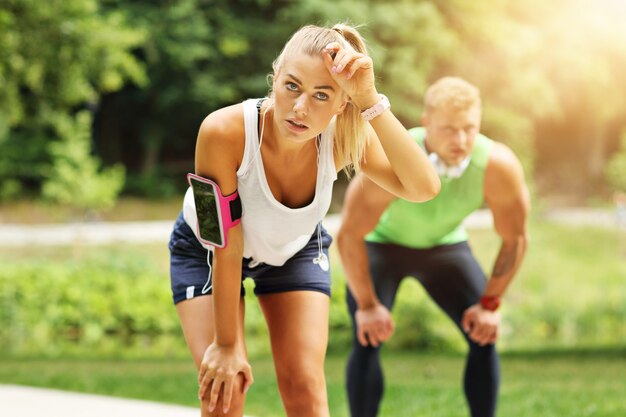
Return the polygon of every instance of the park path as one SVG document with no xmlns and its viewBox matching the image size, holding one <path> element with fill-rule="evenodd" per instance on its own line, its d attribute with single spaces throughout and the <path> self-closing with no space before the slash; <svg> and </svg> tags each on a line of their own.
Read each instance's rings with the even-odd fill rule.
<svg viewBox="0 0 626 417">
<path fill-rule="evenodd" d="M 86 417 L 196 417 L 200 414 L 197 408 L 187 407 L 137 400 L 117 398 L 97 395 L 70 392 L 14 385 L 0 385 L 0 415 L 8 417 Z"/>
<path fill-rule="evenodd" d="M 137 243 L 167 243 L 173 224 L 173 220 L 161 221 L 113 222 L 89 222 L 79 223 L 26 225 L 16 224 L 0 224 L 0 247 L 41 246 L 58 246 L 78 244 L 93 245 L 110 244 L 118 242 Z M 617 228 L 617 217 L 615 211 L 606 209 L 573 208 L 565 209 L 561 208 L 547 211 L 541 214 L 541 218 L 564 224 L 610 228 Z M 489 210 L 483 209 L 475 212 L 466 219 L 465 225 L 469 228 L 490 228 L 493 224 L 493 219 Z M 339 215 L 333 214 L 326 217 L 323 224 L 332 235 L 336 232 L 340 223 Z"/>
</svg>

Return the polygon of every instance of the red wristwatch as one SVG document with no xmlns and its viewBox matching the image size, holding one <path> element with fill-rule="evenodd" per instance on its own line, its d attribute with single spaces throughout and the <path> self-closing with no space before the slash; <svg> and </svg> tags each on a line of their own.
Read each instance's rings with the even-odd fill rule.
<svg viewBox="0 0 626 417">
<path fill-rule="evenodd" d="M 485 309 L 491 311 L 495 311 L 499 308 L 500 304 L 501 301 L 499 297 L 495 296 L 484 296 L 480 298 L 480 305 Z"/>
</svg>

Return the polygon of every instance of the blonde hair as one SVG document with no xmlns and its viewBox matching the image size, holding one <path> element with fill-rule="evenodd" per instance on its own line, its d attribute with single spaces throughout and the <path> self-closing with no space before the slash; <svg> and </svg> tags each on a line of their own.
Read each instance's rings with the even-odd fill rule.
<svg viewBox="0 0 626 417">
<path fill-rule="evenodd" d="M 478 88 L 463 79 L 456 77 L 445 77 L 438 80 L 427 89 L 424 100 L 425 108 L 426 113 L 439 109 L 449 110 L 462 111 L 481 106 L 480 92 Z"/>
<path fill-rule="evenodd" d="M 273 74 L 267 75 L 271 87 L 273 79 L 279 72 L 285 62 L 296 55 L 304 53 L 311 56 L 320 56 L 327 45 L 333 42 L 337 42 L 344 48 L 351 49 L 360 53 L 367 54 L 366 43 L 355 27 L 345 24 L 335 24 L 332 28 L 309 25 L 303 27 L 293 34 L 273 63 Z M 367 123 L 360 115 L 360 110 L 349 100 L 342 113 L 336 116 L 334 147 L 340 161 L 348 162 L 343 171 L 350 177 L 350 166 L 355 172 L 359 171 L 365 148 L 367 135 Z M 268 94 L 271 100 L 273 94 L 271 88 Z"/>
</svg>

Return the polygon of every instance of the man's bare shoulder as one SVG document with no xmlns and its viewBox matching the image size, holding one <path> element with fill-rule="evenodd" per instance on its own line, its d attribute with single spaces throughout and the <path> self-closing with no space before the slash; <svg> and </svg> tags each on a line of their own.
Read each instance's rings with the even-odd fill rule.
<svg viewBox="0 0 626 417">
<path fill-rule="evenodd" d="M 500 142 L 494 142 L 492 150 L 490 153 L 485 175 L 485 182 L 486 182 L 515 181 L 523 180 L 523 170 L 521 162 L 514 152 L 506 145 Z"/>
<path fill-rule="evenodd" d="M 507 171 L 521 169 L 521 163 L 519 159 L 513 151 L 508 146 L 503 143 L 494 141 L 493 147 L 490 153 L 487 169 L 494 169 L 502 173 L 501 170 Z"/>
<path fill-rule="evenodd" d="M 519 194 L 524 193 L 526 188 L 523 168 L 519 159 L 511 149 L 505 144 L 498 142 L 494 142 L 493 148 L 490 154 L 484 180 L 484 191 L 486 199 L 500 199 Z"/>
</svg>

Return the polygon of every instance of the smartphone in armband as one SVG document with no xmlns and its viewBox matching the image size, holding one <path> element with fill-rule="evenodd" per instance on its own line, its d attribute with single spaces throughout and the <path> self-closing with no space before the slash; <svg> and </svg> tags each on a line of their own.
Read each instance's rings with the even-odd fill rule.
<svg viewBox="0 0 626 417">
<path fill-rule="evenodd" d="M 197 218 L 197 235 L 199 240 L 204 244 L 222 248 L 226 247 L 227 243 L 227 230 L 240 223 L 242 212 L 241 201 L 237 192 L 226 197 L 222 196 L 221 191 L 217 183 L 209 179 L 199 176 L 195 174 L 189 173 L 187 179 L 192 189 L 195 203 Z"/>
</svg>

